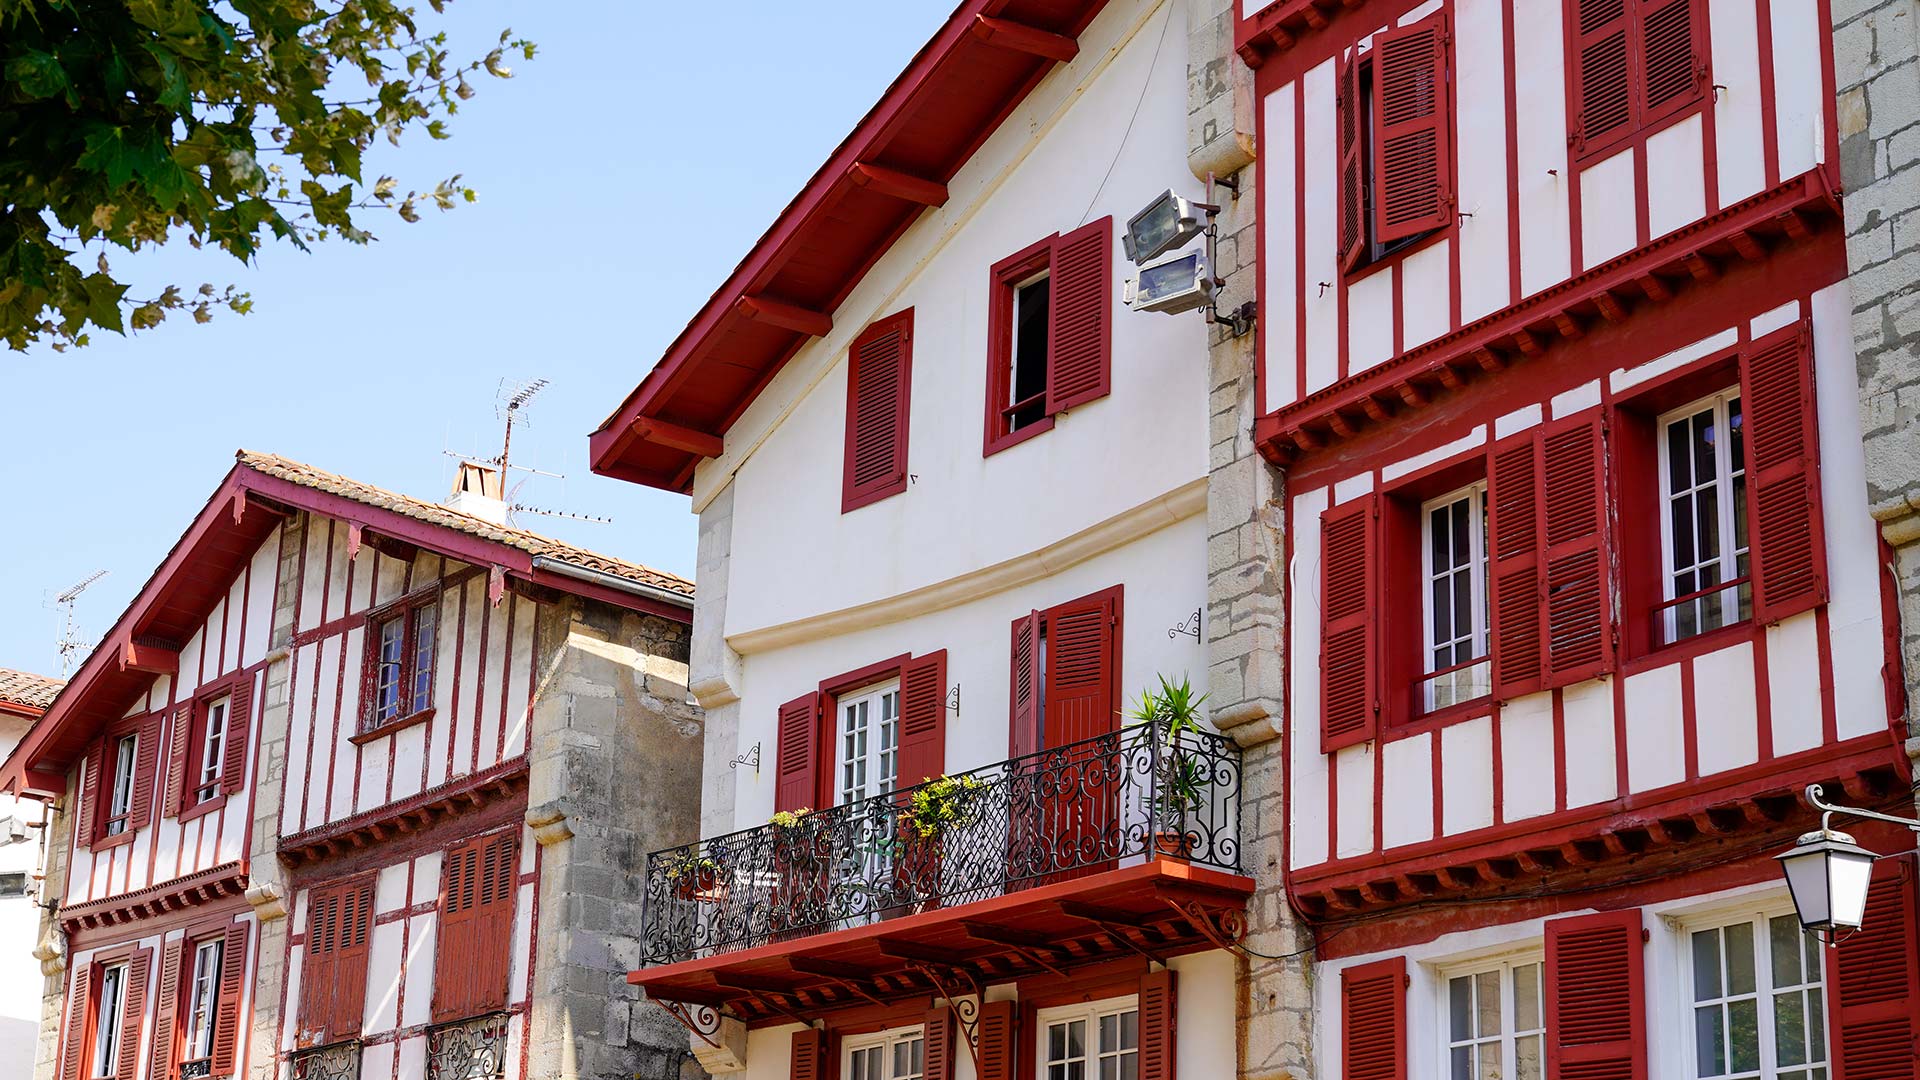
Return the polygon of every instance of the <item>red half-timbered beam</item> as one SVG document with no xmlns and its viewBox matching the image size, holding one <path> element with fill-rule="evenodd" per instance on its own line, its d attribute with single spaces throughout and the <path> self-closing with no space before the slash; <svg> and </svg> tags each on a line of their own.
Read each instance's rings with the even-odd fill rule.
<svg viewBox="0 0 1920 1080">
<path fill-rule="evenodd" d="M 1046 31 L 1007 19 L 976 14 L 972 33 L 976 38 L 993 46 L 1061 62 L 1070 62 L 1078 55 L 1078 45 L 1074 38 Z"/>
</svg>

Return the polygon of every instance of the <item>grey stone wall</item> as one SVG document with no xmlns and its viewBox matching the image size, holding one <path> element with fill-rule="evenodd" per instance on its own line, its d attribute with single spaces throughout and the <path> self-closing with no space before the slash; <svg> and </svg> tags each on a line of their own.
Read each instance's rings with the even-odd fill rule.
<svg viewBox="0 0 1920 1080">
<path fill-rule="evenodd" d="M 1920 64 L 1920 3 L 1915 0 L 1833 0 L 1832 9 L 1841 164 L 1854 341 L 1861 399 L 1869 506 L 1894 554 L 1894 568 L 1899 587 L 1903 658 L 1909 703 L 1920 700 L 1920 545 L 1920 233 Z M 1920 740 L 1909 741 L 1908 754 L 1920 761 Z"/>
<path fill-rule="evenodd" d="M 695 633 L 690 654 L 690 688 L 704 710 L 707 735 L 704 751 L 701 835 L 716 835 L 733 830 L 737 772 L 729 763 L 741 750 L 738 746 L 740 726 L 739 695 L 743 659 L 726 643 L 724 632 L 729 585 L 734 486 L 730 484 L 700 512 L 696 570 L 698 587 L 694 619 Z M 771 769 L 773 747 L 761 747 L 763 769 Z"/>
<path fill-rule="evenodd" d="M 1248 906 L 1247 956 L 1239 961 L 1238 1060 L 1241 1080 L 1303 1080 L 1311 1075 L 1311 937 L 1296 923 L 1283 888 L 1284 773 L 1280 738 L 1285 568 L 1283 477 L 1254 451 L 1256 334 L 1235 337 L 1225 324 L 1209 327 L 1210 445 L 1207 638 L 1212 721 L 1245 749 L 1242 828 L 1248 871 L 1258 883 Z M 1232 50 L 1234 10 L 1231 0 L 1189 0 L 1189 165 L 1196 176 L 1230 175 L 1240 188 L 1237 199 L 1221 188 L 1216 273 L 1227 280 L 1218 300 L 1222 312 L 1255 298 L 1256 222 L 1252 75 Z"/>
<path fill-rule="evenodd" d="M 276 851 L 290 726 L 292 666 L 289 651 L 294 634 L 295 602 L 299 594 L 300 546 L 309 518 L 302 512 L 282 526 L 277 559 L 275 605 L 272 618 L 262 708 L 258 769 L 252 793 L 251 850 L 259 854 Z M 253 1080 L 272 1080 L 277 1070 L 276 1054 L 287 974 L 290 894 L 283 880 L 279 861 L 270 854 L 250 860 L 248 898 L 259 921 L 251 1036 L 248 1042 L 247 1074 Z"/>
<path fill-rule="evenodd" d="M 685 1031 L 663 1011 L 647 1005 L 625 976 L 638 965 L 646 855 L 652 850 L 690 842 L 699 835 L 702 720 L 687 688 L 688 629 L 676 622 L 571 599 L 542 605 L 535 646 L 541 664 L 533 714 L 527 822 L 543 846 L 529 1075 L 548 1080 L 670 1080 L 702 1074 L 690 1059 Z"/>
</svg>

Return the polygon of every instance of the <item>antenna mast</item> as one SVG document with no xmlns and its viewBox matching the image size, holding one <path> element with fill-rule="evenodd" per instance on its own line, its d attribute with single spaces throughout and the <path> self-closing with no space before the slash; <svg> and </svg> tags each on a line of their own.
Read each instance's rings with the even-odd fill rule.
<svg viewBox="0 0 1920 1080">
<path fill-rule="evenodd" d="M 55 597 L 52 603 L 63 611 L 63 628 L 56 645 L 61 659 L 61 677 L 66 679 L 77 665 L 77 658 L 82 654 L 91 650 L 95 643 L 80 638 L 75 615 L 75 605 L 78 597 L 92 585 L 107 574 L 108 570 L 102 569 L 94 572 Z"/>
<path fill-rule="evenodd" d="M 502 451 L 496 461 L 503 471 L 509 466 L 511 441 L 514 423 L 524 408 L 549 385 L 549 381 L 543 377 L 523 382 L 514 382 L 504 379 L 500 381 L 496 397 L 496 417 L 505 421 L 505 429 Z"/>
</svg>

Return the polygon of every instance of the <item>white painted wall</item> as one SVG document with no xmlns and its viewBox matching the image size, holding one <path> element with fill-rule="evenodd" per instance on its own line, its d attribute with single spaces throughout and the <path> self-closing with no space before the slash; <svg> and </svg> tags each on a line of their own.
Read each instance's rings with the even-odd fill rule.
<svg viewBox="0 0 1920 1080">
<path fill-rule="evenodd" d="M 27 830 L 26 841 L 0 846 L 0 874 L 26 874 L 32 892 L 24 896 L 0 896 L 0 964 L 8 971 L 19 973 L 35 971 L 39 962 L 31 955 L 37 943 L 39 884 L 33 880 L 40 859 L 41 829 L 35 828 Z M 40 980 L 21 974 L 0 980 L 0 1062 L 32 1062 L 42 1002 Z M 16 818 L 31 824 L 44 820 L 44 807 L 38 802 L 0 794 L 0 823 Z M 9 755 L 29 727 L 28 719 L 0 714 L 0 760 Z"/>
</svg>

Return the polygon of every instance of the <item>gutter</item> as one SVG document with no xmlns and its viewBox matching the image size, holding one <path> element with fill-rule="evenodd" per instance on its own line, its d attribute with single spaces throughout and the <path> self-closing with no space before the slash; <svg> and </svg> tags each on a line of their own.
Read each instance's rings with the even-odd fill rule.
<svg viewBox="0 0 1920 1080">
<path fill-rule="evenodd" d="M 546 556 L 533 556 L 532 569 L 538 572 L 550 572 L 557 575 L 677 606 L 690 611 L 694 608 L 693 598 L 605 572 Z"/>
</svg>

